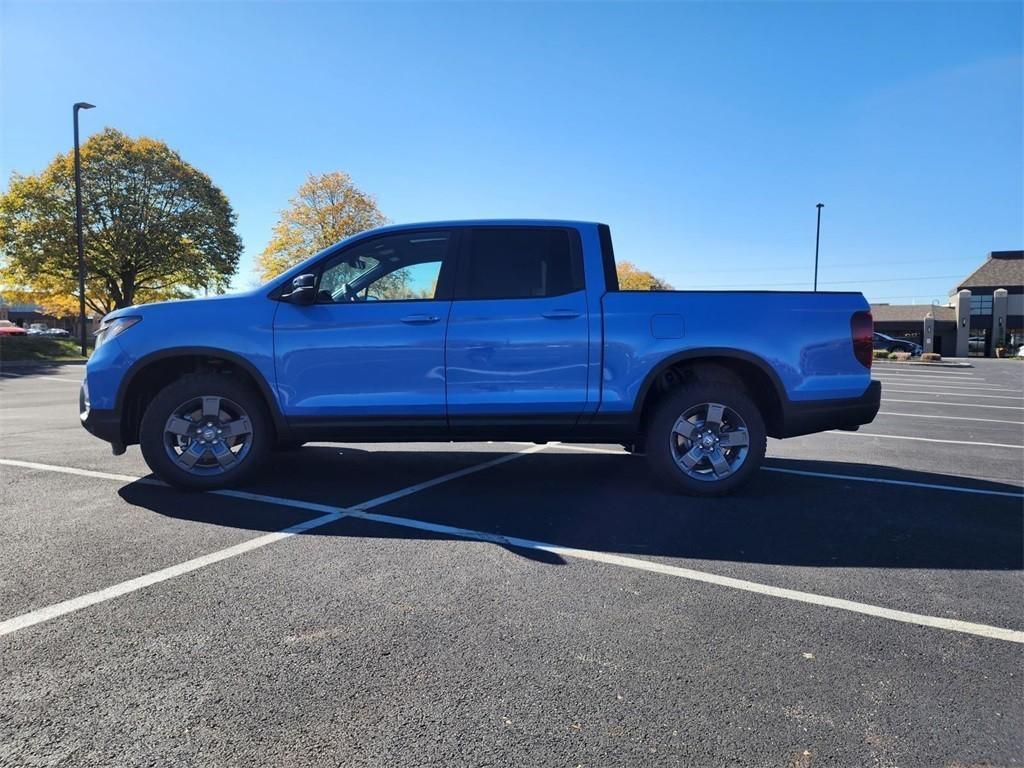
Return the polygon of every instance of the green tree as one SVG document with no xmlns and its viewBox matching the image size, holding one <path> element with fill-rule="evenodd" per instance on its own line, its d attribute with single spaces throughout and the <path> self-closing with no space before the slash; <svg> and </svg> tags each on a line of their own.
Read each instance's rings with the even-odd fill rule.
<svg viewBox="0 0 1024 768">
<path fill-rule="evenodd" d="M 672 286 L 649 272 L 638 269 L 633 263 L 625 261 L 617 263 L 617 273 L 620 289 L 625 290 L 649 291 L 668 290 L 673 290 Z"/>
<path fill-rule="evenodd" d="M 109 127 L 88 139 L 81 148 L 84 221 L 87 274 L 86 303 L 97 314 L 142 302 L 187 296 L 199 289 L 223 291 L 236 271 L 242 244 L 234 228 L 236 217 L 225 195 L 201 172 L 161 141 L 143 137 L 133 139 Z M 12 175 L 8 189 L 0 199 L 0 278 L 5 298 L 19 297 L 40 303 L 50 311 L 66 310 L 77 305 L 77 254 L 76 250 L 73 153 L 58 155 L 38 176 Z"/>
<path fill-rule="evenodd" d="M 257 259 L 257 270 L 264 281 L 272 278 L 317 252 L 343 239 L 387 223 L 387 219 L 378 209 L 374 198 L 358 189 L 348 174 L 338 171 L 319 175 L 310 174 L 290 202 L 289 207 L 281 212 L 270 242 Z"/>
</svg>

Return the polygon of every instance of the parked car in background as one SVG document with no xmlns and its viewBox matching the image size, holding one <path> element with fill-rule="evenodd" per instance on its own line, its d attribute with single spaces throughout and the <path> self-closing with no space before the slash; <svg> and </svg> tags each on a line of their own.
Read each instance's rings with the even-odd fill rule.
<svg viewBox="0 0 1024 768">
<path fill-rule="evenodd" d="M 875 418 L 882 385 L 870 378 L 872 319 L 864 296 L 854 292 L 620 291 L 608 226 L 561 221 L 486 221 L 395 226 L 369 231 L 334 245 L 253 291 L 238 295 L 129 307 L 104 317 L 80 396 L 83 426 L 121 452 L 136 442 L 156 476 L 179 487 L 201 490 L 225 487 L 251 478 L 272 450 L 313 441 L 559 441 L 620 444 L 645 455 L 655 474 L 683 493 L 717 496 L 734 490 L 755 475 L 765 453 L 767 436 L 782 438 L 833 429 L 853 430 Z"/>
<path fill-rule="evenodd" d="M 54 337 L 69 337 L 70 333 L 66 330 L 61 328 L 51 328 L 43 323 L 32 323 L 29 327 L 27 333 L 30 335 L 40 335 Z"/>
<path fill-rule="evenodd" d="M 20 336 L 27 335 L 25 330 L 9 320 L 0 320 L 0 336 Z"/>
<path fill-rule="evenodd" d="M 915 342 L 905 339 L 898 339 L 876 331 L 873 334 L 873 348 L 877 350 L 884 350 L 890 352 L 908 352 L 915 356 L 920 356 L 923 352 L 923 347 Z"/>
</svg>

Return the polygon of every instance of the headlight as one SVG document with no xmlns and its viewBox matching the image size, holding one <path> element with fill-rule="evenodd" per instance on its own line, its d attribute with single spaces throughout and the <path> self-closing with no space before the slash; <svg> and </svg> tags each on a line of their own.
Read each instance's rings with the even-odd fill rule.
<svg viewBox="0 0 1024 768">
<path fill-rule="evenodd" d="M 95 345 L 95 349 L 99 349 L 102 344 L 119 335 L 143 319 L 139 316 L 123 316 L 110 320 L 104 320 L 96 334 Z"/>
</svg>

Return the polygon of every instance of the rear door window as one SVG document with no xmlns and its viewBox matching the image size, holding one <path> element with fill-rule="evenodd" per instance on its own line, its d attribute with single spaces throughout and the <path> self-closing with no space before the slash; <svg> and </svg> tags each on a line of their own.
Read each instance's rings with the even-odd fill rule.
<svg viewBox="0 0 1024 768">
<path fill-rule="evenodd" d="M 485 227 L 471 229 L 459 266 L 455 290 L 455 299 L 518 299 L 551 297 L 577 292 L 584 288 L 582 255 L 577 234 L 569 230 L 551 227 Z"/>
</svg>

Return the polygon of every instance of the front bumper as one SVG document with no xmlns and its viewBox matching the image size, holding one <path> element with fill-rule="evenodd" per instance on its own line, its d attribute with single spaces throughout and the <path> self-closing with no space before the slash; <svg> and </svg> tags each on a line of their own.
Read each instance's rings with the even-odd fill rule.
<svg viewBox="0 0 1024 768">
<path fill-rule="evenodd" d="M 79 402 L 80 420 L 83 427 L 93 435 L 111 444 L 112 450 L 115 454 L 124 453 L 125 447 L 122 434 L 121 415 L 118 410 L 110 409 L 95 409 L 90 406 L 87 381 L 81 386 Z"/>
<path fill-rule="evenodd" d="M 784 406 L 782 437 L 791 437 L 825 431 L 832 429 L 855 430 L 861 425 L 872 422 L 880 409 L 881 382 L 872 380 L 862 396 L 854 398 L 795 402 L 791 401 Z"/>
</svg>

